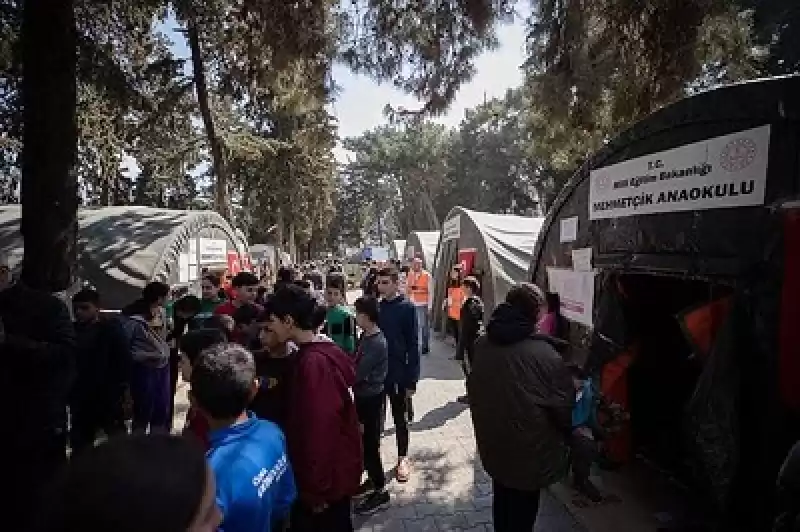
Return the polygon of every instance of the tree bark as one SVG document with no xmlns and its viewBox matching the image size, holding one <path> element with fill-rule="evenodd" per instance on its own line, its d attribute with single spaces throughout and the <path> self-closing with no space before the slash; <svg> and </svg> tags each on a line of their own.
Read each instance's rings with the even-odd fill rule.
<svg viewBox="0 0 800 532">
<path fill-rule="evenodd" d="M 275 247 L 276 259 L 275 264 L 277 273 L 277 268 L 281 266 L 282 255 L 284 247 L 284 217 L 282 208 L 277 208 L 277 214 L 276 243 Z"/>
<path fill-rule="evenodd" d="M 191 59 L 193 70 L 193 80 L 195 87 L 198 105 L 209 145 L 212 162 L 212 167 L 215 179 L 215 188 L 214 209 L 230 222 L 232 215 L 228 190 L 228 177 L 225 165 L 222 142 L 217 133 L 210 107 L 210 101 L 204 62 L 198 31 L 196 16 L 190 6 L 187 27 L 187 34 L 191 55 Z"/>
<path fill-rule="evenodd" d="M 76 105 L 76 35 L 74 13 L 74 0 L 26 0 L 23 5 L 22 38 L 22 56 L 24 67 L 22 87 L 23 121 L 22 176 L 21 194 L 22 212 L 21 228 L 25 248 L 22 273 L 22 280 L 31 287 L 52 292 L 64 290 L 70 286 L 77 257 L 76 248 L 78 191 L 75 167 L 77 144 Z"/>
</svg>

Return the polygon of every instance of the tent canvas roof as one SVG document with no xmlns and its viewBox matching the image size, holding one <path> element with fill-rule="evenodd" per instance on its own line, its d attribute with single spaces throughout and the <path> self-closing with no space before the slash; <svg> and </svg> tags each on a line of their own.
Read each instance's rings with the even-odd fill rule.
<svg viewBox="0 0 800 532">
<path fill-rule="evenodd" d="M 435 266 L 436 253 L 440 236 L 440 231 L 412 231 L 409 235 L 406 241 L 406 246 L 414 246 L 414 253 L 422 253 L 423 266 L 429 270 L 433 270 Z M 412 257 L 405 257 L 408 259 L 414 258 Z"/>
<path fill-rule="evenodd" d="M 78 212 L 78 244 L 79 254 L 76 274 L 79 279 L 95 286 L 101 293 L 105 307 L 119 308 L 139 295 L 142 287 L 149 281 L 159 279 L 167 281 L 177 267 L 178 256 L 188 245 L 189 239 L 205 231 L 209 237 L 226 238 L 234 250 L 242 245 L 233 229 L 221 216 L 211 211 L 183 211 L 134 206 L 121 206 L 83 209 Z M 23 250 L 23 239 L 20 231 L 21 207 L 16 206 L 0 206 L 0 252 L 11 257 L 12 267 L 19 266 Z"/>
</svg>

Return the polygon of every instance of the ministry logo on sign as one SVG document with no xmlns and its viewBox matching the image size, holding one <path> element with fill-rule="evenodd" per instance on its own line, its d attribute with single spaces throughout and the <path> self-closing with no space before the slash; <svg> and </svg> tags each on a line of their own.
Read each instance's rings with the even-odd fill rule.
<svg viewBox="0 0 800 532">
<path fill-rule="evenodd" d="M 604 193 L 611 189 L 611 179 L 608 174 L 604 173 L 598 175 L 595 181 L 595 188 L 597 192 Z"/>
<path fill-rule="evenodd" d="M 746 137 L 742 137 L 733 140 L 724 146 L 720 154 L 720 164 L 728 173 L 738 172 L 748 167 L 755 159 L 758 152 L 756 142 L 751 139 Z"/>
</svg>

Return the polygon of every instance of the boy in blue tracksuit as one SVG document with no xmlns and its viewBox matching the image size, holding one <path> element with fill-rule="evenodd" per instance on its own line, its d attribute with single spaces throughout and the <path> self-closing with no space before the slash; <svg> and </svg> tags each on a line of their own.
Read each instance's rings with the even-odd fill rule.
<svg viewBox="0 0 800 532">
<path fill-rule="evenodd" d="M 203 353 L 192 368 L 190 398 L 196 408 L 208 419 L 210 427 L 210 448 L 206 456 L 216 478 L 216 501 L 224 518 L 219 532 L 266 532 L 283 530 L 285 520 L 296 497 L 295 483 L 288 459 L 284 436 L 278 426 L 268 421 L 258 419 L 245 410 L 258 389 L 253 355 L 243 347 L 233 344 L 218 344 Z"/>
<path fill-rule="evenodd" d="M 417 313 L 414 305 L 403 295 L 398 292 L 398 272 L 390 267 L 378 271 L 377 288 L 382 297 L 379 314 L 379 328 L 384 333 L 388 349 L 388 371 L 385 383 L 385 392 L 389 399 L 396 431 L 396 437 L 398 449 L 398 462 L 396 470 L 396 478 L 400 483 L 409 481 L 410 465 L 407 458 L 409 442 L 408 422 L 410 417 L 411 399 L 415 392 L 420 373 L 420 358 L 417 327 Z"/>
</svg>

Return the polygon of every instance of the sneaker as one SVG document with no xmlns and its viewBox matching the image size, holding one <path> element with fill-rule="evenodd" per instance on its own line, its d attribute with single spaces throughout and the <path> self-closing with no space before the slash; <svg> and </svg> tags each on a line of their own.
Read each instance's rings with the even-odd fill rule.
<svg viewBox="0 0 800 532">
<path fill-rule="evenodd" d="M 396 479 L 399 483 L 404 483 L 408 482 L 410 475 L 410 465 L 407 458 L 401 458 L 398 462 L 396 469 L 395 475 Z"/>
<path fill-rule="evenodd" d="M 375 491 L 371 494 L 360 503 L 356 505 L 354 510 L 356 514 L 363 515 L 370 515 L 386 509 L 390 501 L 390 494 L 384 489 Z"/>
</svg>

